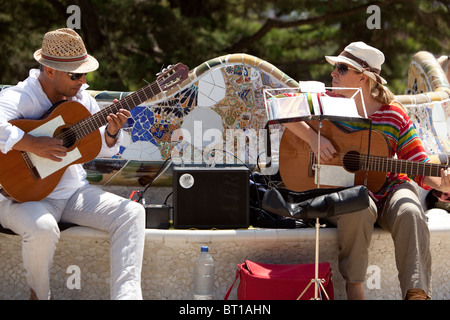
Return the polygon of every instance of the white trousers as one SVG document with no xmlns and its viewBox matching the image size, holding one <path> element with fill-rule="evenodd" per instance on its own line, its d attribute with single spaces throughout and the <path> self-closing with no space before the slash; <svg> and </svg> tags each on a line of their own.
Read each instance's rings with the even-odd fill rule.
<svg viewBox="0 0 450 320">
<path fill-rule="evenodd" d="M 50 299 L 50 271 L 56 246 L 60 236 L 60 231 L 57 224 L 59 222 L 71 223 L 103 230 L 108 232 L 110 241 L 110 275 L 111 299 L 142 299 L 141 282 L 141 275 L 145 236 L 145 210 L 142 205 L 111 193 L 106 192 L 95 186 L 88 185 L 80 189 L 71 197 L 65 200 L 47 199 L 37 202 L 31 202 L 17 203 L 6 200 L 0 202 L 0 223 L 6 228 L 10 229 L 22 237 L 22 255 L 27 283 L 36 292 L 38 299 Z"/>
</svg>

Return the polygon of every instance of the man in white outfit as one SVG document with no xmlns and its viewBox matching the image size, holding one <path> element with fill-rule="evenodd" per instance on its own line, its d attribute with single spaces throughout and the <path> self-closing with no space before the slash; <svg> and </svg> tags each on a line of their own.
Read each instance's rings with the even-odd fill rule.
<svg viewBox="0 0 450 320">
<path fill-rule="evenodd" d="M 141 274 L 145 235 L 145 211 L 142 205 L 90 185 L 86 179 L 86 173 L 81 164 L 75 164 L 69 166 L 53 191 L 45 198 L 39 201 L 15 202 L 3 189 L 0 198 L 0 225 L 10 229 L 22 237 L 22 255 L 26 278 L 31 290 L 30 298 L 47 299 L 51 298 L 50 285 L 50 274 L 55 248 L 60 236 L 58 222 L 72 223 L 107 231 L 110 239 L 110 261 L 111 299 L 142 299 L 141 284 Z M 59 29 L 45 34 L 41 48 L 35 52 L 34 57 L 40 64 L 40 69 L 31 69 L 27 79 L 13 87 L 3 90 L 0 94 L 0 151 L 5 154 L 12 150 L 23 151 L 60 163 L 67 154 L 67 148 L 63 145 L 63 141 L 52 137 L 34 137 L 8 122 L 13 119 L 41 119 L 53 105 L 64 100 L 79 102 L 93 114 L 100 110 L 95 100 L 86 91 L 86 73 L 94 71 L 98 68 L 98 61 L 93 57 L 88 55 L 81 37 L 72 29 Z M 102 139 L 102 146 L 99 156 L 110 156 L 117 153 L 122 139 L 121 129 L 130 115 L 129 110 L 121 109 L 115 114 L 109 114 L 106 119 L 108 124 L 99 129 Z"/>
</svg>

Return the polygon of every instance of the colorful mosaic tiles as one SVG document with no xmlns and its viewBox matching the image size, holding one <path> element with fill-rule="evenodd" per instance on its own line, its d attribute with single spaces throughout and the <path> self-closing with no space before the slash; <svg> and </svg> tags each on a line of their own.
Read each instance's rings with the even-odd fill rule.
<svg viewBox="0 0 450 320">
<path fill-rule="evenodd" d="M 297 87 L 297 83 L 274 66 L 258 58 L 243 54 L 234 54 L 220 57 L 207 61 L 190 72 L 189 79 L 185 81 L 176 89 L 157 96 L 132 110 L 132 116 L 125 130 L 128 136 L 117 158 L 139 160 L 164 160 L 170 157 L 173 148 L 184 149 L 186 145 L 177 140 L 173 142 L 173 133 L 178 129 L 185 129 L 194 136 L 193 123 L 197 121 L 202 123 L 203 131 L 211 129 L 211 125 L 225 134 L 227 129 L 253 129 L 257 130 L 263 128 L 267 120 L 264 105 L 263 90 L 284 87 Z M 113 99 L 119 98 L 117 93 L 91 92 L 99 102 L 104 104 L 111 103 Z M 152 150 L 145 152 L 140 151 L 142 147 Z"/>
<path fill-rule="evenodd" d="M 397 96 L 397 98 L 407 109 L 409 115 L 412 120 L 428 154 L 450 153 L 450 133 L 448 129 L 450 128 L 450 89 L 449 80 L 437 59 L 432 54 L 422 51 L 413 56 L 411 62 L 408 72 L 408 76 L 407 95 Z"/>
<path fill-rule="evenodd" d="M 212 129 L 220 133 L 225 141 L 230 130 L 239 130 L 245 132 L 263 129 L 267 121 L 264 103 L 264 89 L 297 88 L 299 84 L 273 65 L 256 57 L 244 54 L 231 54 L 207 61 L 190 71 L 188 79 L 166 92 L 162 92 L 144 103 L 132 109 L 132 116 L 124 127 L 125 138 L 119 153 L 112 159 L 96 159 L 85 165 L 95 182 L 118 184 L 134 183 L 159 168 L 163 161 L 175 154 L 190 153 L 194 159 L 205 160 L 202 148 L 207 146 L 218 149 L 225 148 L 221 140 L 216 144 L 205 138 Z M 408 94 L 395 96 L 407 109 L 430 154 L 450 151 L 448 128 L 449 124 L 449 85 L 444 73 L 432 55 L 425 52 L 419 52 L 412 60 L 408 75 Z M 101 107 L 111 104 L 114 99 L 122 99 L 130 92 L 90 91 Z M 258 157 L 260 150 L 256 150 L 257 154 L 248 155 L 248 159 Z M 198 149 L 199 143 L 193 147 L 192 141 L 202 141 Z"/>
</svg>

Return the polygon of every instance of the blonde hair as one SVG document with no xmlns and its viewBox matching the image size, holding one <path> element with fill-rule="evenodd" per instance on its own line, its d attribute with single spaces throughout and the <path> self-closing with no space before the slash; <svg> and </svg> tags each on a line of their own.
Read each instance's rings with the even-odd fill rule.
<svg viewBox="0 0 450 320">
<path fill-rule="evenodd" d="M 395 98 L 394 94 L 386 87 L 370 78 L 368 78 L 369 87 L 369 91 L 372 97 L 373 98 L 377 101 L 383 104 L 388 104 L 392 102 Z"/>
</svg>

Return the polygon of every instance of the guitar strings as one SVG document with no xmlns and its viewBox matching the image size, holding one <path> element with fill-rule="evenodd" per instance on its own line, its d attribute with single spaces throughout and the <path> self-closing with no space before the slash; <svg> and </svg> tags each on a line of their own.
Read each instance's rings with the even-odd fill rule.
<svg viewBox="0 0 450 320">
<path fill-rule="evenodd" d="M 85 118 L 74 124 L 71 127 L 57 135 L 55 138 L 62 140 L 67 144 L 71 146 L 78 140 L 96 130 L 106 122 L 106 116 L 110 113 L 114 113 L 118 112 L 120 108 L 124 108 L 130 110 L 141 103 L 162 92 L 160 80 L 158 78 L 156 81 L 144 87 L 103 109 L 89 117 Z M 141 100 L 136 103 L 132 98 L 136 96 Z M 77 135 L 77 133 L 81 133 L 81 135 Z"/>
<path fill-rule="evenodd" d="M 72 145 L 79 139 L 89 134 L 105 124 L 107 115 L 112 112 L 115 113 L 122 107 L 128 110 L 130 110 L 141 103 L 164 91 L 161 88 L 166 84 L 174 85 L 173 81 L 168 83 L 165 83 L 174 75 L 171 71 L 177 71 L 175 66 L 170 69 L 163 74 L 157 77 L 155 81 L 142 88 L 111 105 L 103 109 L 91 116 L 81 120 L 77 123 L 73 124 L 69 129 L 62 132 L 56 138 L 63 140 L 67 144 Z M 134 101 L 134 97 L 138 98 L 137 102 Z M 166 74 L 171 76 L 165 78 Z M 131 106 L 130 108 L 129 100 L 131 100 Z M 181 78 L 176 78 L 177 82 Z M 77 134 L 82 131 L 81 135 Z M 126 104 L 126 107 L 122 105 Z M 147 92 L 149 90 L 152 92 Z"/>
<path fill-rule="evenodd" d="M 336 153 L 335 155 L 339 157 L 343 157 L 343 166 L 347 168 L 358 168 L 352 171 L 362 170 L 366 170 L 366 163 L 367 165 L 367 170 L 372 171 L 379 171 L 401 173 L 406 173 L 402 171 L 410 172 L 412 174 L 423 175 L 440 176 L 440 169 L 447 169 L 446 165 L 427 162 L 422 162 L 400 159 L 389 158 L 380 156 L 354 153 Z M 309 151 L 311 162 L 315 162 L 316 158 L 312 151 Z M 430 174 L 425 174 L 427 170 Z"/>
</svg>

